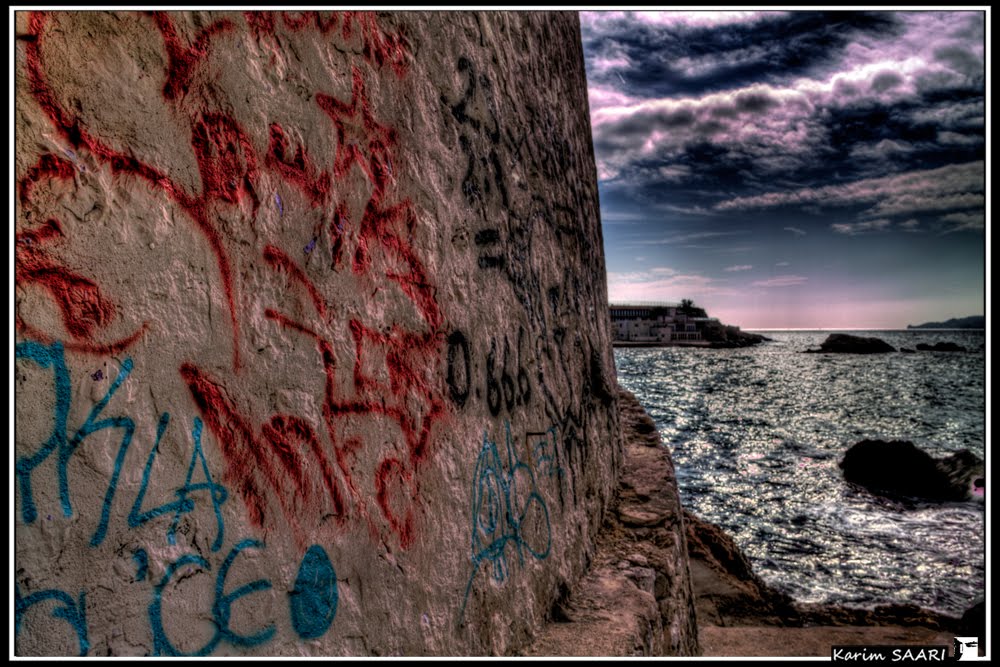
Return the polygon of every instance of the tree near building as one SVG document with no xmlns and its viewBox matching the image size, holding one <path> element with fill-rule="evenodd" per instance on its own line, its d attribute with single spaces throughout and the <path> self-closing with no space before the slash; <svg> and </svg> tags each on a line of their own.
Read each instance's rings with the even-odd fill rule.
<svg viewBox="0 0 1000 667">
<path fill-rule="evenodd" d="M 689 317 L 707 317 L 706 311 L 702 308 L 694 305 L 693 299 L 682 299 L 679 306 L 678 311 L 683 314 Z"/>
</svg>

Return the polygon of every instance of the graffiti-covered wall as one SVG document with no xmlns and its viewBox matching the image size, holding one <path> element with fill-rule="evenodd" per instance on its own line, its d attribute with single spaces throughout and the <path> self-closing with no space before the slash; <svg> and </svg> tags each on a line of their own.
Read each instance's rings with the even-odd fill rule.
<svg viewBox="0 0 1000 667">
<path fill-rule="evenodd" d="M 523 645 L 585 566 L 621 461 L 596 185 L 578 21 L 573 13 L 190 12 L 21 12 L 16 15 L 15 327 L 14 564 L 16 652 L 20 655 L 348 655 L 504 653 Z"/>
</svg>

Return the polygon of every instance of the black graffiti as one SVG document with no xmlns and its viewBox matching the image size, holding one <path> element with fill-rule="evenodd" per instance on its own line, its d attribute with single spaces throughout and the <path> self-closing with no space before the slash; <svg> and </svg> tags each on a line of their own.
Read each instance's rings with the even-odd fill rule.
<svg viewBox="0 0 1000 667">
<path fill-rule="evenodd" d="M 530 403 L 531 417 L 543 413 L 546 423 L 555 425 L 555 454 L 563 462 L 570 502 L 574 504 L 593 494 L 595 480 L 582 474 L 605 441 L 617 431 L 616 390 L 612 360 L 606 345 L 609 323 L 599 316 L 606 308 L 607 295 L 603 283 L 582 278 L 604 273 L 603 245 L 597 213 L 599 206 L 590 140 L 577 131 L 586 125 L 585 105 L 550 106 L 543 100 L 526 99 L 489 80 L 493 69 L 489 64 L 466 57 L 457 59 L 457 88 L 441 96 L 443 116 L 450 122 L 466 169 L 460 187 L 473 216 L 473 261 L 483 273 L 484 285 L 505 290 L 511 320 L 523 324 L 517 339 L 498 332 L 467 332 L 468 365 L 459 346 L 449 353 L 449 381 L 465 407 L 477 401 L 495 417 L 520 411 Z M 506 63 L 522 80 L 542 86 L 550 71 L 561 70 L 567 75 L 547 85 L 555 98 L 579 100 L 575 87 L 585 76 L 572 53 L 552 50 L 525 65 Z M 540 39 L 549 26 L 531 23 L 523 38 Z"/>
<path fill-rule="evenodd" d="M 501 145 L 501 134 L 496 102 L 491 81 L 486 75 L 478 72 L 470 59 L 463 56 L 458 59 L 457 71 L 465 76 L 465 88 L 457 102 L 452 103 L 445 95 L 441 95 L 440 100 L 460 127 L 459 144 L 468 161 L 462 184 L 462 191 L 469 205 L 483 205 L 496 191 L 505 210 L 510 206 L 510 198 L 501 161 L 496 148 Z"/>
<path fill-rule="evenodd" d="M 517 407 L 530 405 L 532 397 L 532 384 L 520 352 L 525 334 L 523 327 L 519 332 L 517 347 L 512 347 L 506 336 L 501 339 L 494 337 L 489 340 L 489 346 L 482 363 L 483 392 L 473 386 L 475 356 L 466 336 L 462 331 L 453 331 L 448 338 L 448 367 L 446 376 L 452 401 L 461 409 L 465 406 L 474 390 L 477 397 L 484 393 L 487 407 L 493 416 L 499 416 L 504 410 L 511 414 Z"/>
<path fill-rule="evenodd" d="M 486 254 L 495 251 L 484 249 L 478 258 L 478 264 L 480 268 L 504 268 L 506 261 L 504 256 L 495 254 Z M 476 233 L 474 240 L 476 245 L 480 247 L 487 246 L 492 246 L 500 242 L 500 234 L 498 229 L 485 229 Z"/>
<path fill-rule="evenodd" d="M 464 334 L 459 331 L 453 331 L 448 338 L 448 347 L 447 358 L 448 362 L 447 379 L 451 399 L 459 408 L 464 407 L 469 395 L 471 387 L 471 364 L 469 346 Z M 458 367 L 458 353 L 461 353 L 461 368 Z"/>
</svg>

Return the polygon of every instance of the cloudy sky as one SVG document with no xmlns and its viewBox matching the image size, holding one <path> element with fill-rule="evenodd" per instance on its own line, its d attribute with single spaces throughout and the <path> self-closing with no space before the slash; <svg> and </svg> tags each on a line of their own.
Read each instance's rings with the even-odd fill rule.
<svg viewBox="0 0 1000 667">
<path fill-rule="evenodd" d="M 714 316 L 745 328 L 886 328 L 985 313 L 985 32 L 983 12 L 966 11 L 858 12 L 713 12 L 582 12 L 581 18 L 601 201 L 610 296 L 613 301 L 694 299 Z"/>
</svg>

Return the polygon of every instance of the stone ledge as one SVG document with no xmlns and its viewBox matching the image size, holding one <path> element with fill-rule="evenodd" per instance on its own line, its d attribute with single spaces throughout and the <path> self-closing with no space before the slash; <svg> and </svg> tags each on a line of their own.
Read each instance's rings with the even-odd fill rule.
<svg viewBox="0 0 1000 667">
<path fill-rule="evenodd" d="M 668 450 L 659 446 L 660 440 L 655 425 L 632 394 L 620 390 L 618 399 L 625 444 L 623 469 L 616 498 L 597 538 L 597 549 L 589 569 L 566 598 L 552 609 L 549 621 L 536 638 L 521 654 L 531 656 L 689 656 L 698 654 L 697 631 L 682 512 L 673 467 Z"/>
</svg>

